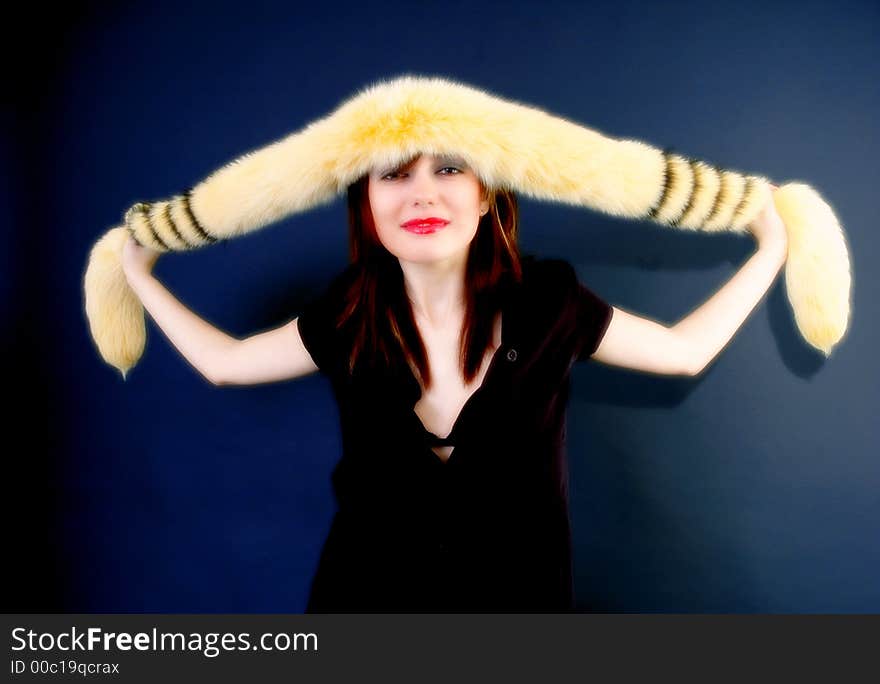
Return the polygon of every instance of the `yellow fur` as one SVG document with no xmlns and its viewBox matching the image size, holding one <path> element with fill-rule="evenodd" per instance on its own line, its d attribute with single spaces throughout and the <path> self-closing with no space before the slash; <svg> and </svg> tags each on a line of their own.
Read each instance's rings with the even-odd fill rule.
<svg viewBox="0 0 880 684">
<path fill-rule="evenodd" d="M 118 261 L 127 230 L 141 243 L 159 251 L 188 250 L 236 237 L 333 200 L 358 178 L 377 167 L 389 167 L 421 153 L 459 153 L 489 187 L 511 189 L 527 197 L 585 207 L 620 217 L 655 221 L 672 227 L 709 232 L 744 231 L 772 195 L 768 179 L 721 168 L 634 140 L 615 139 L 587 127 L 532 107 L 445 78 L 406 75 L 367 86 L 340 104 L 333 112 L 276 142 L 243 155 L 219 169 L 185 193 L 163 200 L 135 204 L 125 215 L 125 226 L 112 229 L 92 249 L 84 281 L 87 314 L 92 334 L 103 358 L 125 375 L 143 353 L 145 335 L 142 307 L 128 287 Z M 785 282 L 796 321 L 806 340 L 827 355 L 845 333 L 849 319 L 850 265 L 843 232 L 831 209 L 810 186 L 792 183 L 777 190 L 773 198 L 791 236 Z"/>
<path fill-rule="evenodd" d="M 120 255 L 128 234 L 126 228 L 118 227 L 109 231 L 93 246 L 84 278 L 85 308 L 92 336 L 106 362 L 121 371 L 124 380 L 128 370 L 135 365 L 142 354 L 145 343 L 145 325 L 143 308 L 139 299 L 129 286 L 122 269 Z"/>
<path fill-rule="evenodd" d="M 772 194 L 778 212 L 786 225 L 789 238 L 789 252 L 785 273 L 786 288 L 798 326 L 805 338 L 828 356 L 842 337 L 849 324 L 851 288 L 851 267 L 845 235 L 832 209 L 810 186 L 800 183 L 791 183 L 781 187 Z"/>
</svg>

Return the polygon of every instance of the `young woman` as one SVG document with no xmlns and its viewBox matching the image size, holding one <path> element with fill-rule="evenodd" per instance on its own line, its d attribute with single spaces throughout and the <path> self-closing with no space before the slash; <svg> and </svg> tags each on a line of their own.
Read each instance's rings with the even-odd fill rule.
<svg viewBox="0 0 880 684">
<path fill-rule="evenodd" d="M 128 239 L 123 256 L 127 279 L 156 323 L 190 363 L 215 385 L 247 385 L 295 378 L 320 370 L 331 380 L 340 411 L 344 451 L 332 477 L 338 507 L 310 593 L 307 612 L 490 612 L 565 611 L 572 609 L 571 559 L 564 430 L 571 364 L 586 359 L 655 374 L 695 376 L 718 354 L 769 289 L 787 255 L 786 231 L 771 201 L 749 228 L 759 244 L 756 252 L 718 292 L 677 324 L 668 326 L 614 307 L 579 282 L 567 261 L 520 256 L 517 245 L 517 205 L 513 193 L 484 188 L 475 173 L 458 158 L 421 155 L 394 169 L 376 169 L 348 189 L 351 264 L 295 318 L 279 328 L 238 340 L 208 324 L 178 302 L 150 273 L 159 254 Z"/>
</svg>

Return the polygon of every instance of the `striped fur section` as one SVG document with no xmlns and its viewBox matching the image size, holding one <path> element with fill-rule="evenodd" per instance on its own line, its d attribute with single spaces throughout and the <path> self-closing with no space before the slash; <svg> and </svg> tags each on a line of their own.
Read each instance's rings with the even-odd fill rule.
<svg viewBox="0 0 880 684">
<path fill-rule="evenodd" d="M 210 234 L 197 218 L 191 204 L 191 189 L 184 194 L 171 199 L 154 202 L 138 202 L 126 212 L 125 220 L 130 233 L 137 243 L 161 252 L 188 250 L 217 242 L 221 239 Z"/>
<path fill-rule="evenodd" d="M 646 219 L 679 228 L 715 232 L 731 230 L 746 233 L 748 224 L 769 199 L 769 181 L 762 176 L 745 175 L 676 153 L 667 148 L 663 153 L 665 162 L 665 171 L 659 200 L 646 215 Z"/>
</svg>

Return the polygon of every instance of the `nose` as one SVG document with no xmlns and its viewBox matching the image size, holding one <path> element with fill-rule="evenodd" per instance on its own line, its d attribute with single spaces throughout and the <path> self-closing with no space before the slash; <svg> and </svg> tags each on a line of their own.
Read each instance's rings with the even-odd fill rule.
<svg viewBox="0 0 880 684">
<path fill-rule="evenodd" d="M 435 202 L 437 193 L 437 182 L 434 177 L 430 166 L 426 165 L 413 170 L 412 197 L 414 204 L 418 205 L 427 204 L 432 204 Z"/>
</svg>

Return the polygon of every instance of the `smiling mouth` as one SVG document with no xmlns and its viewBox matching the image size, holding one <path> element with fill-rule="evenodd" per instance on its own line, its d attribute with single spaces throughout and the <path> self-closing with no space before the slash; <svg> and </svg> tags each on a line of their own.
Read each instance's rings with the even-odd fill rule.
<svg viewBox="0 0 880 684">
<path fill-rule="evenodd" d="M 401 227 L 406 231 L 417 234 L 428 234 L 437 232 L 449 224 L 446 222 L 426 222 L 422 223 L 415 223 L 405 224 Z"/>
</svg>

